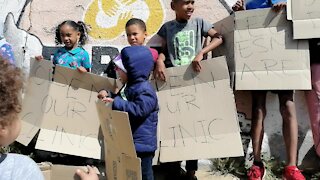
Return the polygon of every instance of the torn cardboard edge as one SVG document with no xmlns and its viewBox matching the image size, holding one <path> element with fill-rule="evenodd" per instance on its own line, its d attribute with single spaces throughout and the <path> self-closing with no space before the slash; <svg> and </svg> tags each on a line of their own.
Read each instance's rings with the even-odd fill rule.
<svg viewBox="0 0 320 180">
<path fill-rule="evenodd" d="M 76 180 L 80 180 L 80 179 L 75 173 L 77 169 L 83 170 L 84 172 L 88 172 L 88 170 L 86 166 L 77 166 L 63 165 L 53 164 L 49 162 L 40 162 L 42 163 L 37 163 L 40 169 L 44 176 L 44 179 L 47 180 L 72 180 L 72 179 Z M 97 172 L 98 176 L 102 176 L 102 175 L 96 167 L 93 167 L 96 174 Z"/>
<path fill-rule="evenodd" d="M 101 101 L 97 101 L 96 104 L 102 131 L 104 136 L 104 140 L 105 158 L 107 175 L 108 179 L 135 179 L 140 180 L 142 179 L 141 170 L 141 160 L 137 157 L 134 145 L 131 129 L 129 121 L 128 113 L 119 111 L 111 110 L 110 104 L 106 104 Z"/>
<path fill-rule="evenodd" d="M 104 137 L 104 139 L 107 144 L 104 145 L 108 147 L 111 146 L 119 152 L 128 155 L 132 157 L 137 157 L 134 144 L 133 142 L 133 138 L 131 129 L 129 121 L 128 113 L 119 111 L 112 110 L 110 106 L 106 106 L 106 104 L 99 100 L 96 103 L 96 107 L 98 114 L 100 122 L 100 126 Z"/>
</svg>

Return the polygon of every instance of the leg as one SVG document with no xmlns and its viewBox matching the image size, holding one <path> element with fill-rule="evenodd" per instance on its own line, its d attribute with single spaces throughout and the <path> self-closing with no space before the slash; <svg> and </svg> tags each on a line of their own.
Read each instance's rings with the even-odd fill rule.
<svg viewBox="0 0 320 180">
<path fill-rule="evenodd" d="M 137 153 L 138 156 L 141 160 L 141 166 L 142 176 L 142 180 L 154 180 L 152 165 L 152 160 L 154 156 L 154 153 Z"/>
<path fill-rule="evenodd" d="M 198 160 L 187 160 L 186 163 L 186 170 L 189 171 L 197 171 L 198 169 Z"/>
<path fill-rule="evenodd" d="M 197 179 L 195 175 L 195 174 L 198 169 L 198 160 L 187 160 L 186 163 L 186 169 L 187 173 L 186 171 L 187 178 L 192 180 Z"/>
<path fill-rule="evenodd" d="M 280 105 L 280 110 L 283 120 L 282 130 L 286 148 L 287 158 L 287 166 L 284 168 L 283 179 L 288 180 L 294 179 L 299 180 L 305 180 L 305 178 L 298 168 L 296 166 L 297 156 L 297 152 L 298 130 L 298 125 L 296 116 L 296 112 L 295 105 L 293 99 L 293 91 L 279 91 L 278 93 Z"/>
<path fill-rule="evenodd" d="M 295 166 L 296 164 L 297 152 L 298 130 L 298 126 L 297 122 L 295 105 L 293 99 L 293 91 L 280 91 L 278 92 L 280 107 L 280 112 L 282 116 L 283 121 L 282 130 L 286 148 L 287 158 L 287 166 Z"/>
<path fill-rule="evenodd" d="M 266 95 L 267 91 L 252 91 L 252 120 L 251 131 L 252 145 L 253 149 L 254 161 L 259 162 L 261 162 L 261 148 L 264 132 L 264 127 L 263 122 L 265 118 L 266 114 L 266 106 L 265 108 L 266 100 Z"/>
<path fill-rule="evenodd" d="M 176 161 L 178 162 L 171 162 L 161 163 L 160 166 L 161 166 L 165 169 L 166 175 L 165 179 L 168 180 L 176 179 L 180 179 L 182 175 L 181 166 L 181 161 Z"/>
<path fill-rule="evenodd" d="M 263 122 L 265 118 L 266 114 L 266 110 L 265 106 L 266 102 L 266 95 L 267 91 L 252 91 L 252 116 L 251 133 L 253 152 L 254 159 L 253 164 L 253 165 L 250 169 L 247 174 L 248 178 L 248 180 L 262 180 L 265 174 L 265 170 L 261 157 L 261 148 L 264 132 L 264 124 Z"/>
<path fill-rule="evenodd" d="M 313 134 L 314 146 L 318 156 L 320 157 L 320 64 L 313 64 L 311 67 L 312 88 L 312 90 L 308 91 L 306 91 L 306 98 L 308 106 L 310 121 L 312 132 Z"/>
</svg>

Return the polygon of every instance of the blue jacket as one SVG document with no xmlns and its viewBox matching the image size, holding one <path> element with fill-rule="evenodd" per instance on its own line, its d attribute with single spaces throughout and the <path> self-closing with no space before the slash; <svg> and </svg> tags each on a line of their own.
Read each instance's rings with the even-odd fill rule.
<svg viewBox="0 0 320 180">
<path fill-rule="evenodd" d="M 148 80 L 150 74 L 153 68 L 154 64 L 153 57 L 148 47 L 142 46 L 131 46 L 124 48 L 121 52 L 121 57 L 124 67 L 127 71 L 128 81 L 125 87 L 124 92 L 125 96 L 127 100 L 125 100 L 118 94 L 115 98 L 113 104 L 113 109 L 128 112 L 134 142 L 135 146 L 137 152 L 154 152 L 157 148 L 157 132 L 158 112 L 159 110 L 157 97 L 154 89 Z"/>
<path fill-rule="evenodd" d="M 246 3 L 246 9 L 248 10 L 253 9 L 268 8 L 273 6 L 271 5 L 281 2 L 285 2 L 288 0 L 247 0 L 245 1 Z"/>
</svg>

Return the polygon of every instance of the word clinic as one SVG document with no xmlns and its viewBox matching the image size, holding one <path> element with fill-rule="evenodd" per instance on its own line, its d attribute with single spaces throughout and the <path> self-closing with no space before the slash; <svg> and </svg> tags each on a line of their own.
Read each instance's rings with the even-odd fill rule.
<svg viewBox="0 0 320 180">
<path fill-rule="evenodd" d="M 212 141 L 216 141 L 221 140 L 215 136 L 216 134 L 216 130 L 219 129 L 219 124 L 218 126 L 219 121 L 223 121 L 223 119 L 219 118 L 215 118 L 211 120 L 201 120 L 193 122 L 192 123 L 187 125 L 178 124 L 174 125 L 176 126 L 168 127 L 168 134 L 170 137 L 167 136 L 165 140 L 162 140 L 161 147 L 180 147 L 191 146 L 195 144 L 196 143 L 204 143 L 209 144 L 214 142 Z"/>
</svg>

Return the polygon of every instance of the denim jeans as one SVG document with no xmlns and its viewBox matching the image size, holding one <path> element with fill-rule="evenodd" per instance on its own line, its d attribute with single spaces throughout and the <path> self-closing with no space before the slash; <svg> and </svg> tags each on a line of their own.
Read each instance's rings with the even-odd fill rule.
<svg viewBox="0 0 320 180">
<path fill-rule="evenodd" d="M 152 166 L 152 161 L 154 156 L 154 152 L 147 152 L 141 153 L 137 152 L 137 156 L 141 159 L 141 166 L 142 176 L 142 180 L 154 180 L 154 178 Z"/>
</svg>

